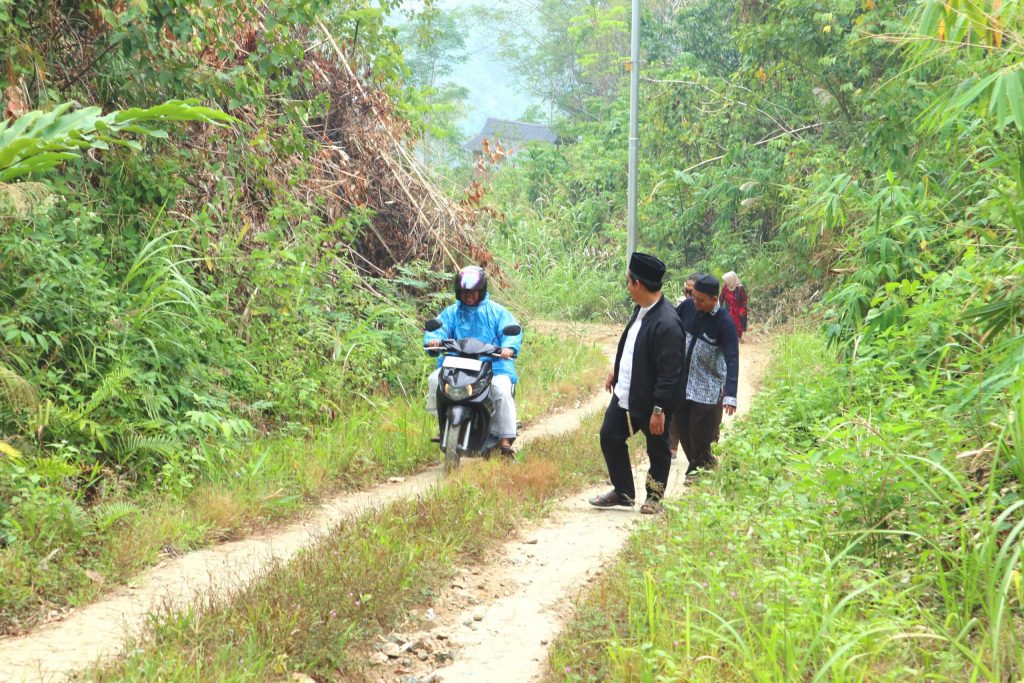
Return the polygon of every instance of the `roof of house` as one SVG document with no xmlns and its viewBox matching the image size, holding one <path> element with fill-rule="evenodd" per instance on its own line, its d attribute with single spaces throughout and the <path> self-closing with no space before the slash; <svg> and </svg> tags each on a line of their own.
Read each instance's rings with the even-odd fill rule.
<svg viewBox="0 0 1024 683">
<path fill-rule="evenodd" d="M 551 128 L 543 124 L 530 123 L 492 118 L 488 118 L 482 130 L 468 142 L 463 147 L 470 151 L 481 151 L 484 138 L 492 140 L 496 139 L 507 145 L 515 143 L 523 143 L 533 141 L 538 141 L 556 144 L 558 140 L 557 136 Z"/>
</svg>

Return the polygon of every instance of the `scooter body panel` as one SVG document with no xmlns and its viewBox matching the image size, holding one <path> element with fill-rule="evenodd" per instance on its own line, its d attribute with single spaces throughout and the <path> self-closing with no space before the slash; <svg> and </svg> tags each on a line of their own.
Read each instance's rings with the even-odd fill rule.
<svg viewBox="0 0 1024 683">
<path fill-rule="evenodd" d="M 498 350 L 494 346 L 482 344 L 476 340 L 468 339 L 458 341 L 458 358 L 465 358 L 471 361 L 447 367 L 443 364 L 438 377 L 437 398 L 439 425 L 439 432 L 442 436 L 441 450 L 444 450 L 449 424 L 459 426 L 459 453 L 464 456 L 474 456 L 483 455 L 495 448 L 498 440 L 490 435 L 490 425 L 495 409 L 494 402 L 490 393 L 493 374 L 491 363 L 477 356 Z"/>
</svg>

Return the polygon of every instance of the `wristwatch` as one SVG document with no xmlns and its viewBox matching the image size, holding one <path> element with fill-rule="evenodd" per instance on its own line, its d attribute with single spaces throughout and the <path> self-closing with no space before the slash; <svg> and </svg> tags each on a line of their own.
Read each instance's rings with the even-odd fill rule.
<svg viewBox="0 0 1024 683">
<path fill-rule="evenodd" d="M 657 405 L 653 407 L 653 412 L 655 415 L 659 415 L 663 414 L 663 410 L 659 405 L 658 407 Z"/>
</svg>

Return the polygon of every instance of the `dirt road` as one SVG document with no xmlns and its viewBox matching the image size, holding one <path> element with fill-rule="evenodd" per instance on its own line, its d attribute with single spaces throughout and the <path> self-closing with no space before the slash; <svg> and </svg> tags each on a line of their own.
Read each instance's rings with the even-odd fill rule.
<svg viewBox="0 0 1024 683">
<path fill-rule="evenodd" d="M 554 639 L 571 613 L 575 599 L 591 580 L 621 551 L 635 525 L 646 520 L 635 511 L 621 508 L 605 510 L 595 509 L 586 502 L 589 497 L 608 490 L 607 484 L 562 499 L 554 513 L 537 526 L 523 531 L 517 539 L 504 545 L 486 564 L 463 568 L 452 585 L 429 607 L 435 619 L 427 643 L 443 643 L 444 650 L 453 653 L 452 664 L 438 668 L 411 657 L 380 663 L 368 678 L 375 683 L 441 681 L 445 683 L 491 681 L 523 683 L 541 680 L 546 670 L 548 644 Z M 751 339 L 742 345 L 737 418 L 746 412 L 768 366 L 770 350 L 768 341 Z M 680 465 L 672 469 L 667 498 L 685 495 L 684 461 L 676 461 Z M 643 492 L 646 467 L 638 467 L 635 473 L 637 491 Z M 607 405 L 607 394 L 601 394 L 593 402 L 595 410 Z M 390 639 L 395 642 L 423 640 L 411 634 Z M 633 447 L 642 442 L 642 438 L 634 438 Z M 736 417 L 726 417 L 727 426 Z"/>
</svg>

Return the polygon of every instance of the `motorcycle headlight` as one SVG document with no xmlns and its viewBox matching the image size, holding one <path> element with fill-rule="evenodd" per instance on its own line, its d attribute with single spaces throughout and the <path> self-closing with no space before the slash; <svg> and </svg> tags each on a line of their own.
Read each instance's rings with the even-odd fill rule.
<svg viewBox="0 0 1024 683">
<path fill-rule="evenodd" d="M 444 391 L 445 395 L 454 400 L 462 400 L 470 397 L 473 393 L 473 389 L 472 385 L 460 387 L 456 387 L 446 383 L 444 386 Z"/>
</svg>

